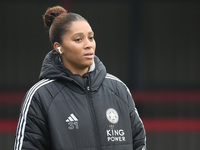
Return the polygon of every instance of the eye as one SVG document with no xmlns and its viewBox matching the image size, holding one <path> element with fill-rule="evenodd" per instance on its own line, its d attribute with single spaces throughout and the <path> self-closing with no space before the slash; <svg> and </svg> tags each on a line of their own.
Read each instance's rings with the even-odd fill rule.
<svg viewBox="0 0 200 150">
<path fill-rule="evenodd" d="M 89 37 L 90 40 L 93 40 L 94 38 L 94 36 Z"/>
<path fill-rule="evenodd" d="M 79 42 L 83 40 L 80 38 L 75 39 L 76 42 Z"/>
</svg>

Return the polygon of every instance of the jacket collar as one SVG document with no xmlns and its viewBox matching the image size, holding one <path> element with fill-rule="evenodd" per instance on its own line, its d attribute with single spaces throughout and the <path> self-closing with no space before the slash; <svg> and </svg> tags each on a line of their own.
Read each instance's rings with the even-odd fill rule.
<svg viewBox="0 0 200 150">
<path fill-rule="evenodd" d="M 65 84 L 74 90 L 75 90 L 78 92 L 82 92 L 86 90 L 87 84 L 90 83 L 90 88 L 92 91 L 96 91 L 99 88 L 103 81 L 106 75 L 106 68 L 97 56 L 95 56 L 94 61 L 90 68 L 89 72 L 81 76 L 77 74 L 73 74 L 70 70 L 65 67 L 60 60 L 60 56 L 55 50 L 51 50 L 46 56 L 43 62 L 41 71 L 39 79 L 41 79 L 40 80 L 45 78 L 52 79 L 59 81 L 63 82 L 61 83 L 67 83 Z"/>
</svg>

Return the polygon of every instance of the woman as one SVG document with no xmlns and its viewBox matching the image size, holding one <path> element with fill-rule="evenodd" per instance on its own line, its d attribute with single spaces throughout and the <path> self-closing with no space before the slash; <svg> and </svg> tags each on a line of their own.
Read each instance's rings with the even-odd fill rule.
<svg viewBox="0 0 200 150">
<path fill-rule="evenodd" d="M 103 64 L 95 54 L 96 44 L 94 38 L 94 33 L 88 22 L 80 15 L 73 13 L 69 13 L 63 8 L 58 6 L 47 9 L 43 17 L 45 25 L 49 28 L 49 37 L 54 49 L 48 53 L 44 60 L 40 76 L 40 81 L 33 86 L 27 93 L 24 99 L 16 132 L 15 143 L 14 150 L 26 149 L 39 150 L 146 150 L 145 132 L 142 121 L 139 117 L 130 93 L 124 83 L 117 78 L 107 73 Z"/>
</svg>

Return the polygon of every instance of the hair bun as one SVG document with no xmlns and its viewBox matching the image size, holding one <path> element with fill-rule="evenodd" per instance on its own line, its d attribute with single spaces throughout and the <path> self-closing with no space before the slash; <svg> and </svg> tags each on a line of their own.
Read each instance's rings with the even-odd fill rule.
<svg viewBox="0 0 200 150">
<path fill-rule="evenodd" d="M 43 16 L 43 20 L 46 27 L 50 28 L 50 26 L 51 26 L 53 22 L 56 17 L 63 13 L 67 13 L 67 9 L 66 11 L 63 7 L 59 6 L 53 6 L 55 7 L 48 8 Z"/>
</svg>

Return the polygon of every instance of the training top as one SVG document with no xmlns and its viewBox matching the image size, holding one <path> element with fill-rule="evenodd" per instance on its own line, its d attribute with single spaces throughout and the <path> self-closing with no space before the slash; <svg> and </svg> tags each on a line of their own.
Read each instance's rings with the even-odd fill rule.
<svg viewBox="0 0 200 150">
<path fill-rule="evenodd" d="M 63 65 L 59 54 L 55 50 L 51 50 L 46 56 L 43 62 L 39 82 L 32 86 L 26 94 L 22 104 L 16 132 L 14 150 L 146 150 L 146 140 L 145 129 L 136 109 L 131 95 L 128 89 L 124 83 L 113 75 L 107 73 L 104 65 L 96 55 L 94 59 L 94 63 L 90 66 L 90 71 L 82 76 L 74 74 Z"/>
</svg>

